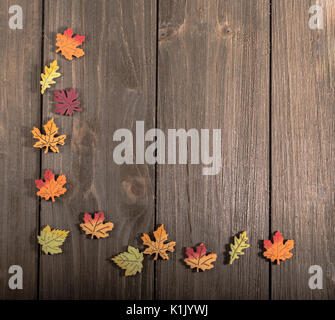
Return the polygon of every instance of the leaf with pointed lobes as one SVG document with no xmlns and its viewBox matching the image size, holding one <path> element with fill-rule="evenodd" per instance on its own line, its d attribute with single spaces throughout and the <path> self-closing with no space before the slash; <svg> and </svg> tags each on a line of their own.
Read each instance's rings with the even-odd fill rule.
<svg viewBox="0 0 335 320">
<path fill-rule="evenodd" d="M 109 236 L 108 232 L 112 230 L 114 226 L 113 222 L 108 222 L 104 223 L 104 218 L 105 220 L 104 214 L 103 212 L 99 212 L 94 214 L 94 220 L 91 215 L 87 213 L 85 213 L 84 218 L 84 223 L 80 224 L 80 226 L 85 233 L 85 234 L 90 235 L 92 240 L 94 236 L 99 239 L 104 238 L 110 237 Z"/>
<path fill-rule="evenodd" d="M 196 247 L 196 251 L 195 251 L 191 248 L 186 248 L 186 252 L 187 258 L 184 259 L 184 262 L 188 265 L 189 265 L 191 269 L 196 268 L 196 271 L 199 272 L 199 270 L 205 271 L 214 268 L 214 265 L 211 264 L 216 261 L 217 257 L 217 255 L 213 253 L 209 254 L 207 254 L 207 250 L 205 244 L 204 245 L 203 243 Z"/>
</svg>

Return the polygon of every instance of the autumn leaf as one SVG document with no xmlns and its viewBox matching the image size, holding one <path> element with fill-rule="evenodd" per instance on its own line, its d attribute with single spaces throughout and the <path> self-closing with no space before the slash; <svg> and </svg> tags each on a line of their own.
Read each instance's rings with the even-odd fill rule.
<svg viewBox="0 0 335 320">
<path fill-rule="evenodd" d="M 34 127 L 32 131 L 33 137 L 34 139 L 38 139 L 39 141 L 35 143 L 33 147 L 38 148 L 42 148 L 46 147 L 45 152 L 43 153 L 48 153 L 49 149 L 49 148 L 54 152 L 58 153 L 59 151 L 57 145 L 64 145 L 65 143 L 66 135 L 61 135 L 56 137 L 54 136 L 58 133 L 58 129 L 54 122 L 54 118 L 52 118 L 48 123 L 44 125 L 44 130 L 46 134 L 45 135 L 41 134 L 40 130 L 38 128 Z"/>
<path fill-rule="evenodd" d="M 74 56 L 78 58 L 85 55 L 84 51 L 80 48 L 76 48 L 84 42 L 85 38 L 86 37 L 77 35 L 73 38 L 73 32 L 71 28 L 70 28 L 63 32 L 63 34 L 59 33 L 57 34 L 56 45 L 58 48 L 55 53 L 61 52 L 63 56 L 67 59 L 71 61 L 73 59 L 72 56 Z"/>
<path fill-rule="evenodd" d="M 163 243 L 168 240 L 168 235 L 165 230 L 163 225 L 161 225 L 157 230 L 153 232 L 156 241 L 152 241 L 149 236 L 149 235 L 144 233 L 142 237 L 140 238 L 143 240 L 143 244 L 149 247 L 142 253 L 150 255 L 155 254 L 155 256 L 154 260 L 157 260 L 158 256 L 159 255 L 160 255 L 162 259 L 169 259 L 167 252 L 167 251 L 174 252 L 174 247 L 177 243 L 172 241 L 173 242 Z"/>
<path fill-rule="evenodd" d="M 243 249 L 244 250 L 250 247 L 250 244 L 247 244 L 248 239 L 245 231 L 241 233 L 239 237 L 235 236 L 234 239 L 234 244 L 231 244 L 231 251 L 229 252 L 230 258 L 230 264 L 232 264 L 233 263 L 235 259 L 239 259 L 239 255 L 244 255 Z"/>
<path fill-rule="evenodd" d="M 42 251 L 46 254 L 50 253 L 51 255 L 56 254 L 62 253 L 63 252 L 61 248 L 60 247 L 64 242 L 69 232 L 69 231 L 55 229 L 51 230 L 50 226 L 48 225 L 41 231 L 40 236 L 37 236 L 38 240 L 38 242 L 42 247 Z"/>
<path fill-rule="evenodd" d="M 84 218 L 84 222 L 86 223 L 80 224 L 80 225 L 82 229 L 87 235 L 91 235 L 92 240 L 94 236 L 99 239 L 100 238 L 105 238 L 110 236 L 107 232 L 112 230 L 114 226 L 115 225 L 111 222 L 103 223 L 104 219 L 105 219 L 104 214 L 103 212 L 99 212 L 94 214 L 94 218 L 93 220 L 91 215 L 87 213 L 85 213 Z"/>
<path fill-rule="evenodd" d="M 41 94 L 44 94 L 45 90 L 51 87 L 51 85 L 57 83 L 53 80 L 56 78 L 60 77 L 62 75 L 56 71 L 60 68 L 59 67 L 57 64 L 57 60 L 55 60 L 50 64 L 50 68 L 47 67 L 49 66 L 45 66 L 45 74 L 41 73 L 41 78 L 42 80 L 40 81 L 41 87 Z"/>
<path fill-rule="evenodd" d="M 280 232 L 277 232 L 273 237 L 273 243 L 269 240 L 264 240 L 264 246 L 266 250 L 264 253 L 264 255 L 266 258 L 271 260 L 271 262 L 275 262 L 277 259 L 277 263 L 279 266 L 281 260 L 283 261 L 287 259 L 289 259 L 294 255 L 289 251 L 294 248 L 294 240 L 287 240 L 284 245 L 283 240 L 284 242 L 284 240 Z"/>
<path fill-rule="evenodd" d="M 112 258 L 111 260 L 121 268 L 126 270 L 125 275 L 126 276 L 132 276 L 138 273 L 136 272 L 141 273 L 143 266 L 142 262 L 144 258 L 142 253 L 140 253 L 138 249 L 131 246 L 128 246 L 128 252 L 124 252 Z"/>
<path fill-rule="evenodd" d="M 44 175 L 44 180 L 46 181 L 40 180 L 36 180 L 35 182 L 36 186 L 39 190 L 37 193 L 37 195 L 48 200 L 51 198 L 53 203 L 55 201 L 55 197 L 58 197 L 66 192 L 66 188 L 63 188 L 63 186 L 66 182 L 66 178 L 65 175 L 60 175 L 55 181 L 55 177 L 51 170 L 46 170 L 46 172 Z"/>
<path fill-rule="evenodd" d="M 61 114 L 72 115 L 74 111 L 82 111 L 82 108 L 78 108 L 79 104 L 81 103 L 77 100 L 78 98 L 78 93 L 75 93 L 75 89 L 72 89 L 68 90 L 54 91 L 54 102 L 56 102 L 56 106 L 55 113 Z"/>
<path fill-rule="evenodd" d="M 186 248 L 186 252 L 187 258 L 184 259 L 184 262 L 188 265 L 189 265 L 191 269 L 195 268 L 198 273 L 200 268 L 203 271 L 208 270 L 214 268 L 214 265 L 211 264 L 216 261 L 217 257 L 217 255 L 213 253 L 209 254 L 206 254 L 207 250 L 204 244 L 200 244 L 200 245 L 196 247 L 196 251 L 195 251 L 191 248 Z"/>
</svg>

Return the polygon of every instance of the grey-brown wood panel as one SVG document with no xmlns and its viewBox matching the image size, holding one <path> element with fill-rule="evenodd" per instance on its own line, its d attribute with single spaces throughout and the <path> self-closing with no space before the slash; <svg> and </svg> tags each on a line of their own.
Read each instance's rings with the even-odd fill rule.
<svg viewBox="0 0 335 320">
<path fill-rule="evenodd" d="M 64 254 L 53 256 L 41 255 L 40 298 L 45 299 L 149 299 L 153 297 L 153 263 L 147 260 L 144 263 L 144 273 L 135 277 L 124 277 L 124 272 L 106 259 L 126 250 L 128 244 L 138 247 L 140 233 L 151 229 L 154 223 L 154 168 L 146 165 L 118 166 L 113 160 L 113 149 L 120 142 L 113 142 L 113 133 L 120 128 L 127 128 L 135 132 L 135 120 L 144 120 L 148 126 L 153 127 L 155 115 L 155 70 L 156 8 L 155 1 L 134 1 L 82 0 L 78 1 L 48 0 L 45 3 L 45 28 L 44 63 L 48 64 L 55 58 L 59 63 L 62 77 L 58 79 L 56 86 L 46 92 L 43 99 L 43 123 L 54 117 L 61 134 L 67 134 L 66 144 L 57 155 L 52 153 L 43 155 L 42 170 L 51 169 L 57 174 L 66 174 L 68 181 L 68 192 L 54 203 L 42 201 L 41 214 L 41 223 L 42 227 L 48 224 L 55 228 L 62 228 L 70 231 L 69 239 L 64 243 Z M 56 33 L 65 31 L 70 26 L 75 33 L 86 36 L 83 46 L 85 56 L 71 62 L 55 52 Z M 79 228 L 84 212 L 92 213 L 103 210 L 107 221 L 113 221 L 115 226 L 109 238 L 97 240 L 88 239 Z M 76 113 L 71 117 L 55 115 L 52 101 L 54 89 L 75 88 L 79 93 L 83 111 Z"/>
<path fill-rule="evenodd" d="M 269 90 L 269 35 L 270 11 L 269 0 L 166 1 L 159 1 L 158 114 L 158 125 L 165 133 L 170 128 L 199 129 L 222 128 L 222 171 L 214 176 L 202 176 L 202 165 L 169 165 L 159 166 L 157 183 L 158 199 L 157 224 L 165 224 L 170 239 L 177 241 L 176 254 L 170 254 L 170 261 L 157 261 L 157 299 L 267 299 L 269 292 L 269 264 L 259 256 L 259 241 L 267 237 L 269 230 Z M 185 257 L 185 247 L 191 247 L 204 242 L 209 250 L 219 255 L 214 269 L 201 274 L 192 272 L 182 261 Z M 227 247 L 233 235 L 243 230 L 247 231 L 252 246 L 245 255 L 231 266 L 226 264 Z"/>
<path fill-rule="evenodd" d="M 38 200 L 34 191 L 34 179 L 39 176 L 40 160 L 40 151 L 32 148 L 33 143 L 31 133 L 32 127 L 40 122 L 40 104 L 39 83 L 42 24 L 41 19 L 42 8 L 40 0 L 25 1 L 21 0 L 0 2 L 0 51 L 1 55 L 0 64 L 0 163 L 0 210 L 1 214 L 0 225 L 0 299 L 32 299 L 37 297 L 37 277 L 38 253 L 36 235 L 38 220 Z M 11 290 L 8 286 L 9 275 L 8 270 L 11 265 L 20 265 L 23 269 L 23 290 Z M 14 5 L 21 5 L 23 16 L 23 29 L 17 29 L 13 30 L 9 28 L 9 18 L 17 12 L 9 14 L 9 8 Z"/>
<path fill-rule="evenodd" d="M 297 0 L 285 1 L 273 0 L 273 69 L 272 86 L 273 90 L 272 109 L 273 137 L 272 152 L 273 156 L 272 197 L 272 231 L 282 231 L 285 239 L 294 239 L 296 244 L 293 259 L 272 267 L 273 283 L 273 299 L 335 299 L 335 278 L 334 197 L 335 181 L 334 170 L 335 162 L 334 158 L 335 146 L 334 117 L 335 117 L 334 98 L 335 66 L 334 53 L 335 23 L 334 19 L 335 11 L 334 0 L 317 1 L 323 8 L 325 17 L 323 30 L 311 30 L 308 25 L 309 17 L 308 10 L 316 1 Z M 310 290 L 307 282 L 311 276 L 308 272 L 311 265 L 320 265 L 323 269 L 324 277 L 323 290 Z"/>
</svg>

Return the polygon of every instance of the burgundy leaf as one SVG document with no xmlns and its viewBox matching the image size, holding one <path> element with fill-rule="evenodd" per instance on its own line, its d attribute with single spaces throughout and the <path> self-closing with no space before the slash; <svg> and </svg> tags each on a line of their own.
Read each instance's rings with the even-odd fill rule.
<svg viewBox="0 0 335 320">
<path fill-rule="evenodd" d="M 66 90 L 66 92 L 63 90 L 54 92 L 54 102 L 56 102 L 56 106 L 55 113 L 61 114 L 64 115 L 72 115 L 74 111 L 82 111 L 82 108 L 78 108 L 79 104 L 81 103 L 77 100 L 78 98 L 78 93 L 75 93 L 75 89 L 69 89 L 71 90 Z"/>
</svg>

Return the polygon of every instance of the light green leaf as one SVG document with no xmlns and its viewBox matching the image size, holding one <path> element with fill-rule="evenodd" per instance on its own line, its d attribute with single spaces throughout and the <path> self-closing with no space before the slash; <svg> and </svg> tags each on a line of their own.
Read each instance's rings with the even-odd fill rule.
<svg viewBox="0 0 335 320">
<path fill-rule="evenodd" d="M 235 259 L 239 259 L 239 256 L 244 255 L 243 249 L 244 250 L 250 247 L 250 244 L 247 244 L 248 239 L 245 231 L 240 234 L 239 239 L 236 235 L 234 238 L 234 244 L 231 244 L 231 251 L 229 252 L 230 258 L 230 264 L 232 264 L 233 263 Z"/>
<path fill-rule="evenodd" d="M 126 270 L 125 275 L 126 276 L 130 276 L 134 275 L 138 272 L 139 273 L 141 273 L 143 266 L 142 262 L 144 258 L 143 255 L 138 249 L 131 246 L 128 246 L 128 252 L 124 252 L 112 258 L 111 260 L 121 268 Z"/>
</svg>

